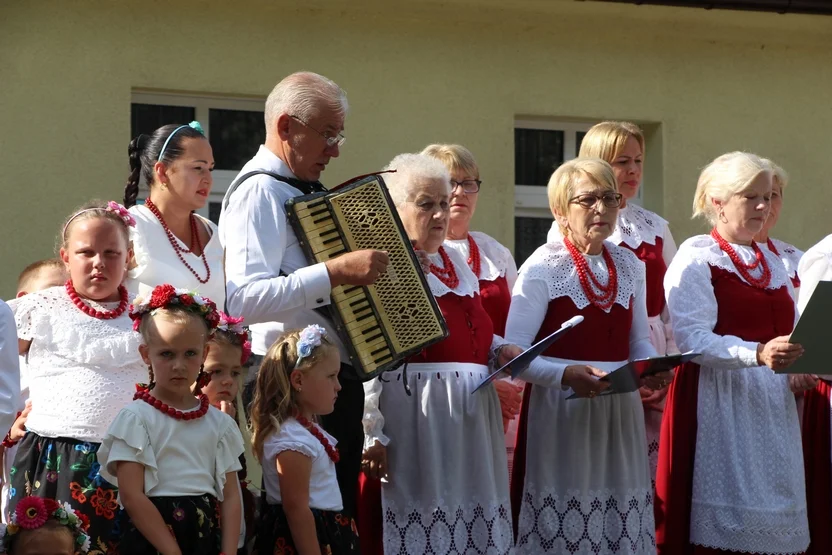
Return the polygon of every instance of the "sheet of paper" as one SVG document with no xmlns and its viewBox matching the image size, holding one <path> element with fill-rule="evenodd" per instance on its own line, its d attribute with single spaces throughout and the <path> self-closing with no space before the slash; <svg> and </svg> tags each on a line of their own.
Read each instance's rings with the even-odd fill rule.
<svg viewBox="0 0 832 555">
<path fill-rule="evenodd" d="M 804 354 L 796 362 L 786 369 L 776 371 L 777 373 L 798 374 L 832 374 L 832 363 L 830 363 L 830 351 L 832 347 L 832 305 L 832 282 L 820 281 L 811 296 L 791 336 L 791 343 L 798 343 L 804 347 Z"/>
</svg>

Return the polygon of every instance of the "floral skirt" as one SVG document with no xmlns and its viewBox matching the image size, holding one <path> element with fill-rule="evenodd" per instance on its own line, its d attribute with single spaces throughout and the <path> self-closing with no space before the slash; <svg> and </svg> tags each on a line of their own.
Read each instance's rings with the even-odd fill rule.
<svg viewBox="0 0 832 555">
<path fill-rule="evenodd" d="M 322 555 L 360 555 L 357 531 L 354 521 L 349 517 L 338 512 L 321 510 L 311 509 L 315 522 L 317 535 Z M 254 553 L 258 555 L 297 555 L 297 550 L 293 541 L 290 528 L 282 505 L 263 505 L 260 519 Z"/>
<path fill-rule="evenodd" d="M 118 489 L 101 477 L 96 455 L 100 444 L 81 441 L 69 438 L 47 438 L 29 431 L 21 441 L 11 469 L 10 509 L 13 513 L 18 502 L 29 494 L 70 503 L 72 507 L 88 517 L 90 521 L 89 533 L 91 542 L 90 555 L 105 554 L 109 552 L 118 534 L 118 515 L 120 510 L 117 498 Z"/>
<path fill-rule="evenodd" d="M 211 495 L 196 496 L 150 497 L 150 500 L 160 513 L 171 534 L 175 536 L 182 555 L 218 555 L 221 549 L 220 509 L 218 501 Z M 120 555 L 157 555 L 157 551 L 135 526 L 126 511 L 122 511 L 121 528 L 123 533 L 119 541 L 116 553 Z"/>
</svg>

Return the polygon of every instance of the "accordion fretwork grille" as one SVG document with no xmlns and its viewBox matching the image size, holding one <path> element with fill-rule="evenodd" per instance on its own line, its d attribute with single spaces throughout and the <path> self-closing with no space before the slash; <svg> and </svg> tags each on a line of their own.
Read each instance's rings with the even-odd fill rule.
<svg viewBox="0 0 832 555">
<path fill-rule="evenodd" d="M 380 190 L 381 184 L 376 181 L 330 198 L 330 202 L 345 235 L 344 239 L 352 251 L 363 249 L 375 249 L 387 251 L 390 261 L 387 271 L 368 289 L 380 310 L 385 329 L 393 343 L 392 347 L 395 352 L 404 352 L 433 338 L 442 336 L 443 331 L 433 311 L 418 273 L 407 250 L 406 239 L 400 236 L 389 206 Z"/>
</svg>

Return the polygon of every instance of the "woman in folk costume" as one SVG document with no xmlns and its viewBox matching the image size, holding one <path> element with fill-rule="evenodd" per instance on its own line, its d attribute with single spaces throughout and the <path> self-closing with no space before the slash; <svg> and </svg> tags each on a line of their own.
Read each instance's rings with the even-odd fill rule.
<svg viewBox="0 0 832 555">
<path fill-rule="evenodd" d="M 652 496 L 641 398 L 637 391 L 598 396 L 609 384 L 598 379 L 632 359 L 657 356 L 651 343 L 647 312 L 645 267 L 632 251 L 605 241 L 613 231 L 621 199 L 613 169 L 604 160 L 587 158 L 567 162 L 554 173 L 548 184 L 549 202 L 564 238 L 539 247 L 522 266 L 513 294 L 507 327 L 507 341 L 526 347 L 556 331 L 564 321 L 580 314 L 584 321 L 543 353 L 522 375 L 532 385 L 528 403 L 527 429 L 518 431 L 526 437 L 524 476 L 514 475 L 511 485 L 514 499 L 521 499 L 516 548 L 519 554 L 655 554 Z M 665 386 L 670 375 L 665 373 L 643 380 L 643 385 L 657 389 Z"/>
<path fill-rule="evenodd" d="M 832 371 L 825 368 L 819 368 L 817 373 L 822 373 L 816 387 L 806 392 L 803 401 L 802 427 L 805 469 L 807 486 L 807 504 L 811 542 L 806 555 L 819 555 L 832 553 L 832 463 L 832 447 L 830 419 L 832 412 L 830 406 Z M 832 234 L 807 250 L 800 261 L 798 269 L 799 281 L 802 285 L 798 297 L 798 311 L 803 313 L 819 281 L 832 281 Z"/>
<path fill-rule="evenodd" d="M 771 169 L 772 175 L 772 193 L 769 214 L 761 230 L 755 235 L 754 239 L 759 245 L 779 257 L 785 266 L 794 289 L 794 298 L 798 300 L 800 284 L 798 273 L 798 265 L 804 253 L 793 245 L 770 237 L 770 233 L 777 224 L 782 206 L 784 189 L 788 183 L 788 176 L 782 168 L 770 160 L 764 159 Z"/>
<path fill-rule="evenodd" d="M 470 231 L 470 223 L 476 209 L 481 184 L 479 168 L 472 153 L 464 146 L 453 144 L 433 144 L 426 147 L 422 153 L 440 160 L 451 174 L 450 218 L 447 238 L 443 246 L 459 251 L 479 280 L 481 301 L 492 322 L 495 335 L 504 336 L 511 297 L 511 291 L 517 278 L 516 264 L 509 249 L 487 234 L 477 231 Z M 509 460 L 512 456 L 517 425 L 509 427 L 519 411 L 523 387 L 506 380 L 499 380 L 494 383 L 501 405 Z"/>
<path fill-rule="evenodd" d="M 664 274 L 676 251 L 676 245 L 667 223 L 661 216 L 633 202 L 638 193 L 642 179 L 645 145 L 643 133 L 637 125 L 627 122 L 603 122 L 592 127 L 582 139 L 579 156 L 601 158 L 611 165 L 615 174 L 619 193 L 623 196 L 615 227 L 608 241 L 631 250 L 644 262 L 646 270 L 648 320 L 650 328 L 650 340 L 659 355 L 676 354 L 678 350 L 672 338 L 670 322 L 666 307 L 663 284 Z M 666 388 L 654 391 L 642 387 L 641 393 L 644 410 L 651 478 L 655 482 L 659 438 Z M 556 221 L 549 233 L 549 243 L 561 235 Z"/>
<path fill-rule="evenodd" d="M 480 301 L 480 283 L 458 251 L 443 246 L 449 224 L 450 174 L 440 162 L 423 154 L 402 154 L 393 159 L 387 168 L 397 170 L 385 179 L 408 236 L 429 257 L 431 273 L 426 278 L 448 326 L 449 337 L 409 358 L 407 366 L 366 383 L 365 428 L 367 439 L 359 497 L 358 524 L 363 553 L 408 554 L 495 553 L 508 554 L 512 545 L 507 466 L 499 401 L 493 384 L 472 392 L 488 374 L 490 361 L 506 362 L 521 352 L 518 347 L 505 344 L 493 331 L 492 323 Z"/>
<path fill-rule="evenodd" d="M 734 152 L 718 157 L 701 173 L 694 198 L 694 215 L 705 217 L 714 227 L 710 234 L 692 237 L 681 245 L 664 280 L 675 341 L 683 351 L 702 353 L 694 362 L 678 367 L 667 398 L 661 438 L 656 503 L 657 542 L 660 555 L 713 554 L 735 552 L 777 554 L 802 553 L 809 544 L 809 537 L 800 431 L 794 393 L 816 385 L 811 376 L 778 374 L 774 372 L 788 368 L 802 353 L 802 347 L 788 342 L 796 318 L 789 277 L 780 259 L 754 242 L 768 214 L 772 191 L 771 165 L 753 154 Z"/>
</svg>

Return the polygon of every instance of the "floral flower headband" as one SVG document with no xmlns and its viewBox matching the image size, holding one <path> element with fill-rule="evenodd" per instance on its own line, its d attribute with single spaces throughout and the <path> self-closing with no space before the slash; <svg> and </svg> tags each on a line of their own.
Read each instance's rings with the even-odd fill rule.
<svg viewBox="0 0 832 555">
<path fill-rule="evenodd" d="M 147 314 L 152 313 L 158 309 L 174 306 L 181 306 L 188 312 L 195 314 L 203 318 L 208 325 L 209 331 L 213 331 L 220 322 L 220 317 L 214 302 L 209 299 L 183 289 L 178 289 L 169 284 L 163 284 L 154 288 L 149 301 L 137 296 L 130 307 L 129 315 L 133 322 L 133 330 L 138 331 L 143 317 Z"/>
<path fill-rule="evenodd" d="M 216 329 L 218 331 L 237 336 L 240 342 L 242 349 L 242 353 L 241 364 L 245 364 L 251 355 L 251 344 L 249 340 L 248 329 L 242 325 L 244 318 L 241 317 L 237 318 L 230 316 L 219 310 L 219 323 Z"/>
<path fill-rule="evenodd" d="M 136 227 L 136 222 L 133 216 L 125 207 L 118 203 L 113 201 L 109 201 L 105 207 L 95 207 L 83 209 L 72 215 L 67 221 L 62 230 L 62 237 L 66 237 L 66 231 L 70 223 L 79 216 L 87 212 L 103 209 L 108 212 L 111 212 L 119 216 L 127 227 Z"/>
<path fill-rule="evenodd" d="M 322 339 L 328 335 L 325 329 L 319 325 L 313 324 L 305 328 L 301 331 L 297 346 L 297 351 L 298 357 L 293 370 L 298 368 L 303 360 L 311 356 L 315 347 L 321 346 Z"/>
<path fill-rule="evenodd" d="M 11 522 L 7 526 L 0 524 L 0 536 L 2 540 L 0 544 L 0 553 L 7 553 L 13 537 L 22 530 L 33 530 L 42 527 L 49 519 L 53 519 L 70 529 L 73 534 L 76 550 L 82 553 L 88 553 L 91 546 L 91 540 L 87 532 L 89 525 L 89 518 L 81 513 L 74 510 L 69 503 L 62 503 L 52 499 L 27 496 L 20 500 L 11 516 Z"/>
<path fill-rule="evenodd" d="M 162 161 L 166 150 L 168 145 L 170 141 L 176 133 L 182 129 L 189 127 L 197 131 L 204 136 L 204 132 L 201 125 L 198 121 L 193 121 L 186 125 L 182 125 L 173 130 L 167 138 L 164 143 L 157 160 Z"/>
</svg>

